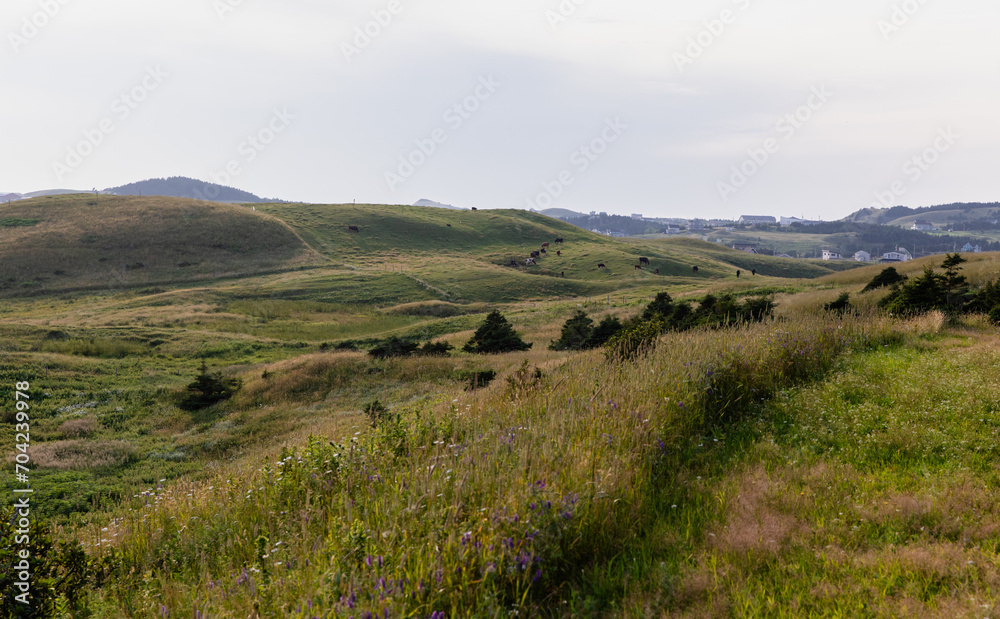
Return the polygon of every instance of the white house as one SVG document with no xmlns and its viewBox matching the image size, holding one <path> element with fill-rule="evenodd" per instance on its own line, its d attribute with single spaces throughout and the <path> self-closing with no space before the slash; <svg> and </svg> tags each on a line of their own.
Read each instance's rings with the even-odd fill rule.
<svg viewBox="0 0 1000 619">
<path fill-rule="evenodd" d="M 882 255 L 881 262 L 904 262 L 912 259 L 912 255 L 905 248 L 899 247 L 894 251 L 887 252 Z"/>
<path fill-rule="evenodd" d="M 838 252 L 833 251 L 829 250 L 823 250 L 823 254 L 822 259 L 827 261 L 832 260 L 843 260 L 842 254 Z"/>
<path fill-rule="evenodd" d="M 924 231 L 935 231 L 936 229 L 935 225 L 929 221 L 917 219 L 912 225 L 911 230 Z"/>
<path fill-rule="evenodd" d="M 854 254 L 854 260 L 860 262 L 871 262 L 871 254 L 865 251 L 861 250 Z"/>
<path fill-rule="evenodd" d="M 732 249 L 743 252 L 753 254 L 757 254 L 757 244 L 745 244 L 737 243 L 732 246 Z"/>
<path fill-rule="evenodd" d="M 797 223 L 804 226 L 815 225 L 823 223 L 824 222 L 819 221 L 802 219 L 794 217 L 780 217 L 780 226 L 786 227 L 791 225 Z"/>
</svg>

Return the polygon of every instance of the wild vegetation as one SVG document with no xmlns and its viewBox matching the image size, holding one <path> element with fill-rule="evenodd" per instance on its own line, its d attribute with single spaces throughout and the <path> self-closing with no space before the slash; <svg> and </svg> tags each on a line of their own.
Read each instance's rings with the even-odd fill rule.
<svg viewBox="0 0 1000 619">
<path fill-rule="evenodd" d="M 32 488 L 41 519 L 31 533 L 39 588 L 29 610 L 3 597 L 4 611 L 39 617 L 173 617 L 718 616 L 977 616 L 993 612 L 1000 576 L 995 481 L 1000 405 L 996 326 L 987 315 L 1000 297 L 995 254 L 951 256 L 895 265 L 903 282 L 863 291 L 882 270 L 878 265 L 809 279 L 777 277 L 782 260 L 760 256 L 759 276 L 736 279 L 731 250 L 689 241 L 637 245 L 587 236 L 536 216 L 404 209 L 400 220 L 441 233 L 466 225 L 465 238 L 396 237 L 396 215 L 360 209 L 282 205 L 289 224 L 306 249 L 336 264 L 227 279 L 13 297 L 0 308 L 0 398 L 9 402 L 14 381 L 31 381 Z M 565 278 L 504 266 L 504 245 L 543 233 L 564 238 L 563 253 L 627 264 L 642 254 L 674 275 L 582 269 Z M 902 313 L 879 307 L 929 273 L 944 303 Z M 0 561 L 13 558 L 9 510 L 0 525 Z M 6 417 L 0 447 L 12 455 L 15 425 Z M 501 281 L 476 281 L 484 273 L 508 273 Z M 568 286 L 546 298 L 539 291 L 556 284 Z"/>
</svg>

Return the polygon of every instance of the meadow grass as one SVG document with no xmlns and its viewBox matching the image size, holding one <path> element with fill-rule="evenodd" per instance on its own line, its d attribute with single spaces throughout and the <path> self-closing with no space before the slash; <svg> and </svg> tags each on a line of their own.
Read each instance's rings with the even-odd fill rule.
<svg viewBox="0 0 1000 619">
<path fill-rule="evenodd" d="M 624 554 L 646 547 L 648 531 L 673 515 L 664 502 L 676 500 L 678 475 L 683 475 L 695 437 L 707 432 L 719 437 L 780 391 L 824 376 L 843 354 L 895 338 L 889 322 L 804 319 L 723 332 L 699 332 L 669 336 L 638 362 L 621 366 L 598 353 L 575 355 L 544 371 L 522 354 L 502 355 L 493 360 L 508 368 L 491 387 L 432 402 L 394 407 L 391 419 L 354 436 L 319 438 L 242 473 L 165 491 L 150 489 L 113 516 L 114 534 L 103 536 L 150 585 L 142 592 L 101 590 L 92 601 L 96 608 L 128 610 L 142 614 L 187 607 L 214 616 L 321 616 L 329 613 L 428 616 L 435 612 L 454 614 L 559 613 L 569 607 L 611 610 L 626 590 L 614 566 Z M 318 358 L 293 374 L 304 378 L 353 375 L 340 365 L 362 362 L 348 354 L 339 362 Z M 273 394 L 297 393 L 292 384 L 272 387 Z M 269 390 L 262 381 L 246 397 L 257 397 Z M 316 384 L 305 382 L 304 392 L 318 392 Z"/>
</svg>

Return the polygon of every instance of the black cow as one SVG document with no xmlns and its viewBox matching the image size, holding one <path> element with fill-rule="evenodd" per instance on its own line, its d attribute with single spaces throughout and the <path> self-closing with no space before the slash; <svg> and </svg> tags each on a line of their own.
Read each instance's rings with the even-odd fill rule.
<svg viewBox="0 0 1000 619">
<path fill-rule="evenodd" d="M 756 270 L 754 269 L 751 271 L 753 276 L 756 276 Z"/>
<path fill-rule="evenodd" d="M 530 255 L 533 258 L 539 258 L 540 256 L 540 252 L 536 251 L 532 251 Z"/>
<path fill-rule="evenodd" d="M 699 267 L 697 266 L 693 266 L 693 271 L 696 275 L 699 271 Z"/>
<path fill-rule="evenodd" d="M 660 270 L 658 269 L 656 269 L 655 272 L 656 275 L 659 275 L 660 274 Z"/>
<path fill-rule="evenodd" d="M 478 210 L 477 207 L 472 207 L 471 209 L 472 211 L 476 211 Z"/>
<path fill-rule="evenodd" d="M 557 256 L 561 256 L 561 250 L 557 250 Z"/>
<path fill-rule="evenodd" d="M 634 269 L 637 270 L 642 270 L 642 266 L 640 265 L 634 265 Z"/>
<path fill-rule="evenodd" d="M 543 254 L 547 254 L 547 250 L 544 247 L 539 251 Z"/>
<path fill-rule="evenodd" d="M 606 265 L 603 263 L 599 263 L 598 265 L 598 269 L 606 269 Z"/>
<path fill-rule="evenodd" d="M 554 242 L 558 244 L 560 244 L 564 242 L 562 238 L 560 237 L 561 238 L 556 238 Z"/>
<path fill-rule="evenodd" d="M 739 270 L 737 270 L 736 274 L 737 278 L 740 278 L 741 274 L 741 271 Z"/>
<path fill-rule="evenodd" d="M 518 265 L 518 263 L 513 259 L 510 260 L 509 266 L 513 267 L 517 267 Z"/>
<path fill-rule="evenodd" d="M 639 259 L 640 265 L 647 265 L 647 267 L 650 263 L 649 259 L 645 257 L 640 257 Z"/>
<path fill-rule="evenodd" d="M 358 226 L 354 225 L 348 225 L 348 231 L 351 232 L 359 233 L 360 231 Z"/>
</svg>

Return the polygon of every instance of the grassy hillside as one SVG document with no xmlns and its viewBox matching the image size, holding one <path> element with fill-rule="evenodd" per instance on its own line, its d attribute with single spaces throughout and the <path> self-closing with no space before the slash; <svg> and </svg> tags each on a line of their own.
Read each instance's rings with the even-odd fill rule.
<svg viewBox="0 0 1000 619">
<path fill-rule="evenodd" d="M 1000 411 L 997 327 L 982 316 L 887 316 L 875 308 L 884 292 L 858 292 L 882 267 L 756 257 L 692 239 L 622 240 L 593 235 L 537 214 L 514 211 L 457 212 L 409 207 L 268 205 L 265 212 L 180 201 L 159 205 L 171 227 L 206 208 L 219 221 L 269 229 L 289 242 L 242 254 L 260 272 L 177 284 L 155 284 L 9 297 L 0 308 L 0 398 L 13 403 L 15 381 L 30 381 L 31 480 L 40 527 L 32 536 L 81 544 L 43 549 L 67 578 L 52 580 L 53 603 L 36 617 L 281 617 L 616 616 L 893 616 L 970 616 L 1000 602 L 995 467 Z M 659 290 L 699 303 L 707 293 L 773 294 L 778 304 L 773 320 L 733 327 L 661 333 L 635 357 L 550 350 L 568 318 L 583 309 L 595 321 L 639 315 Z M 460 351 L 489 311 L 498 307 L 531 350 L 482 356 Z M 371 339 L 391 336 L 446 342 L 457 348 L 446 355 L 379 359 L 366 353 Z M 234 397 L 196 410 L 181 406 L 204 361 L 209 374 L 238 381 Z M 1000 276 L 1000 254 L 980 254 L 960 266 L 974 287 Z M 5 214 L 11 239 L 39 230 L 52 212 L 37 208 Z M 565 256 L 545 256 L 536 268 L 505 266 L 510 253 L 521 256 L 547 240 Z M 236 240 L 220 229 L 187 249 L 235 255 Z M 123 203 L 120 230 L 143 231 L 150 205 Z M 9 406 L 0 425 L 0 453 L 15 454 L 17 412 Z M 311 268 L 266 267 L 266 258 L 290 248 Z M 941 256 L 894 265 L 911 277 L 940 264 Z M 846 291 L 858 313 L 833 314 L 822 307 Z M 497 372 L 490 385 L 471 390 L 470 375 Z M 67 212 L 49 224 L 92 225 Z M 652 263 L 640 272 L 632 267 L 640 255 Z"/>
<path fill-rule="evenodd" d="M 289 227 L 273 217 L 242 207 L 174 198 L 77 195 L 36 198 L 0 206 L 0 295 L 7 296 L 92 288 L 125 288 L 167 282 L 185 282 L 247 275 L 269 271 L 291 269 L 323 262 Z"/>
</svg>

